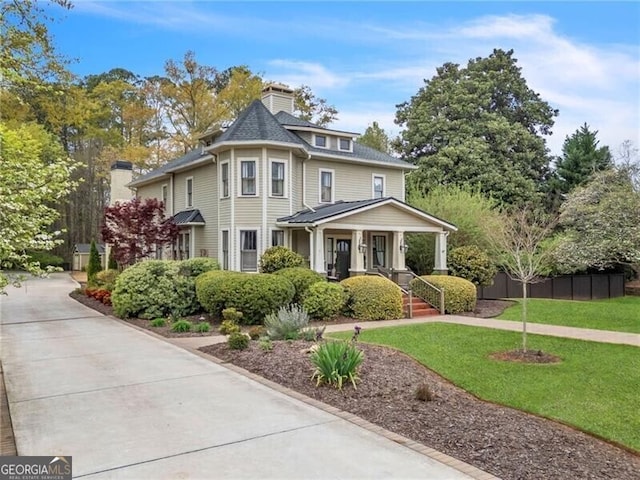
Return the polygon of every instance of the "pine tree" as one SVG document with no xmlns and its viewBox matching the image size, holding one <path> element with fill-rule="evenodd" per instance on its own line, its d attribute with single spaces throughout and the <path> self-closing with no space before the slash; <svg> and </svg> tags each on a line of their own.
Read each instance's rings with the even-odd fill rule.
<svg viewBox="0 0 640 480">
<path fill-rule="evenodd" d="M 96 244 L 93 239 L 91 243 L 90 250 L 89 261 L 87 267 L 87 272 L 88 282 L 91 283 L 95 277 L 98 272 L 102 270 L 102 265 L 99 253 Z"/>
</svg>

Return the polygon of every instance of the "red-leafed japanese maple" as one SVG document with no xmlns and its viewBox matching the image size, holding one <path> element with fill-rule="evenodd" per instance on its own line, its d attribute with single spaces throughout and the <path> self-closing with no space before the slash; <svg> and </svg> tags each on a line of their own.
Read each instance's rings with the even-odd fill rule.
<svg viewBox="0 0 640 480">
<path fill-rule="evenodd" d="M 112 244 L 112 250 L 120 267 L 125 267 L 131 265 L 153 253 L 156 249 L 173 243 L 178 236 L 179 228 L 172 220 L 165 218 L 163 203 L 155 198 L 142 200 L 137 197 L 127 202 L 117 202 L 113 205 L 105 208 L 104 222 L 101 231 L 104 242 Z"/>
</svg>

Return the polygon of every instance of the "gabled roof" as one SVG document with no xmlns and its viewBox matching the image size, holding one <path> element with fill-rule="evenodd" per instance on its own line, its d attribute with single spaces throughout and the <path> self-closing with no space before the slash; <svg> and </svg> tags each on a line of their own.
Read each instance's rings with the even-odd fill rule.
<svg viewBox="0 0 640 480">
<path fill-rule="evenodd" d="M 290 143 L 301 145 L 300 139 L 282 126 L 263 104 L 261 100 L 254 100 L 240 115 L 230 126 L 224 133 L 217 138 L 214 144 L 229 142 L 264 141 Z"/>
<path fill-rule="evenodd" d="M 75 244 L 74 251 L 74 253 L 85 254 L 89 254 L 90 252 L 90 243 L 77 243 L 79 244 Z M 105 252 L 105 245 L 103 244 L 96 244 L 97 249 L 99 254 L 104 254 Z"/>
<path fill-rule="evenodd" d="M 450 231 L 457 231 L 457 227 L 441 219 L 414 207 L 393 197 L 384 197 L 384 198 L 353 201 L 340 201 L 333 204 L 324 205 L 311 209 L 302 210 L 290 216 L 282 217 L 277 219 L 277 223 L 281 225 L 302 226 L 315 226 L 347 216 L 373 209 L 383 205 L 394 205 L 402 210 L 409 212 L 427 221 L 440 226 L 443 230 Z"/>
<path fill-rule="evenodd" d="M 184 225 L 204 225 L 205 221 L 201 213 L 198 209 L 190 209 L 192 210 L 187 210 L 176 213 L 172 218 L 175 224 L 179 226 Z"/>
<path fill-rule="evenodd" d="M 275 117 L 281 125 L 284 125 L 303 127 L 323 129 L 323 127 L 308 121 L 296 117 L 284 111 L 281 111 L 277 113 L 276 112 Z"/>
</svg>

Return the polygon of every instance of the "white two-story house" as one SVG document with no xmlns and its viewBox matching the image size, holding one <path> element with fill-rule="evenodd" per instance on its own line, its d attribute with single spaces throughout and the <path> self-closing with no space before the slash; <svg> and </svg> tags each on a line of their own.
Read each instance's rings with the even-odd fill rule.
<svg viewBox="0 0 640 480">
<path fill-rule="evenodd" d="M 293 116 L 293 91 L 281 85 L 269 85 L 263 92 L 262 100 L 251 103 L 227 129 L 204 134 L 200 147 L 158 169 L 131 181 L 128 185 L 140 198 L 155 197 L 165 202 L 166 211 L 181 228 L 179 239 L 169 255 L 175 258 L 188 258 L 202 256 L 217 258 L 224 269 L 257 272 L 260 255 L 271 246 L 284 245 L 304 256 L 312 269 L 329 276 L 344 278 L 381 268 L 405 271 L 405 232 L 417 232 L 436 235 L 436 270 L 446 271 L 446 243 L 448 233 L 455 230 L 454 226 L 405 203 L 405 176 L 415 167 L 399 159 L 356 143 L 357 134 L 318 126 Z"/>
</svg>

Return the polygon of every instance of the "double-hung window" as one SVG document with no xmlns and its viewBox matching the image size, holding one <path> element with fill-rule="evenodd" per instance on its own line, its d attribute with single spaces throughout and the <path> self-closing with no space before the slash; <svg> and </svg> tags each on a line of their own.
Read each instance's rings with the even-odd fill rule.
<svg viewBox="0 0 640 480">
<path fill-rule="evenodd" d="M 373 198 L 383 198 L 385 194 L 384 189 L 384 180 L 385 182 L 384 176 L 380 175 L 374 175 L 373 178 Z"/>
<path fill-rule="evenodd" d="M 285 163 L 281 162 L 273 161 L 271 164 L 271 195 L 278 197 L 285 197 Z"/>
<path fill-rule="evenodd" d="M 168 206 L 168 185 L 162 185 L 161 190 L 161 201 L 162 201 L 165 212 L 165 213 L 169 211 Z"/>
<path fill-rule="evenodd" d="M 229 189 L 229 162 L 221 163 L 221 173 L 220 171 L 221 179 L 221 197 L 224 198 L 229 197 L 230 194 Z"/>
<path fill-rule="evenodd" d="M 256 176 L 256 160 L 251 160 L 249 161 L 241 161 L 241 195 L 253 196 L 257 194 L 256 185 L 257 185 Z"/>
<path fill-rule="evenodd" d="M 193 177 L 191 177 L 186 180 L 186 207 L 193 207 Z"/>
<path fill-rule="evenodd" d="M 284 231 L 282 230 L 272 230 L 271 237 L 271 245 L 274 246 L 284 246 Z"/>
<path fill-rule="evenodd" d="M 257 230 L 240 230 L 240 243 L 241 271 L 257 271 Z"/>
<path fill-rule="evenodd" d="M 333 170 L 322 170 L 321 168 L 320 172 L 320 203 L 334 203 L 334 179 L 333 181 L 334 174 Z"/>
</svg>

